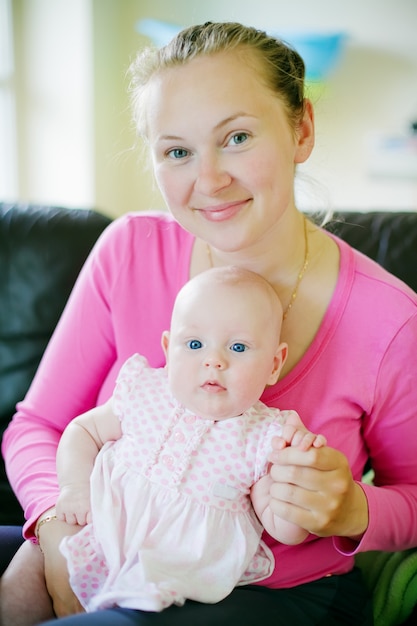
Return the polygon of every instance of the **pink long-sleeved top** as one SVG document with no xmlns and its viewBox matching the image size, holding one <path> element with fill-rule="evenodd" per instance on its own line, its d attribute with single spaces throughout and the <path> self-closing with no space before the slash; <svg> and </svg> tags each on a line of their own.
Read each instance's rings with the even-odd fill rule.
<svg viewBox="0 0 417 626">
<path fill-rule="evenodd" d="M 317 335 L 303 358 L 287 376 L 265 391 L 262 400 L 273 407 L 297 410 L 310 430 L 325 434 L 329 445 L 342 451 L 348 458 L 354 479 L 360 481 L 368 454 L 372 460 L 376 486 L 363 485 L 369 508 L 369 526 L 360 543 L 342 538 L 320 538 L 311 536 L 300 546 L 285 546 L 265 537 L 275 555 L 276 567 L 272 576 L 262 583 L 272 587 L 289 587 L 333 573 L 343 573 L 351 569 L 355 552 L 375 549 L 400 550 L 417 544 L 417 295 L 372 261 L 336 238 L 341 254 L 339 278 L 335 292 Z M 127 214 L 111 224 L 100 238 L 83 269 L 26 398 L 18 405 L 16 414 L 4 436 L 3 447 L 9 477 L 26 513 L 25 536 L 33 539 L 33 525 L 38 516 L 55 503 L 57 492 L 55 456 L 58 441 L 66 424 L 78 414 L 107 399 L 112 393 L 117 373 L 127 358 L 135 352 L 145 355 L 153 367 L 165 364 L 160 342 L 162 330 L 169 328 L 172 306 L 178 290 L 187 281 L 194 238 L 165 213 Z"/>
</svg>

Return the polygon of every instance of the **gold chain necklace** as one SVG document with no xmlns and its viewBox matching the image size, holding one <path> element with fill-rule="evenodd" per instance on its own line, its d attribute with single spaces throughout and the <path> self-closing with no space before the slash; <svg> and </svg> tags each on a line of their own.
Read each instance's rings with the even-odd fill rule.
<svg viewBox="0 0 417 626">
<path fill-rule="evenodd" d="M 283 321 L 288 317 L 289 312 L 292 307 L 297 296 L 299 287 L 302 280 L 309 264 L 309 248 L 308 244 L 307 223 L 305 216 L 304 217 L 304 245 L 305 249 L 303 263 L 297 276 L 296 282 L 290 298 L 289 303 L 286 308 L 283 314 Z M 210 245 L 206 242 L 206 247 L 210 268 L 214 267 L 211 249 Z"/>
<path fill-rule="evenodd" d="M 309 264 L 309 249 L 308 244 L 307 221 L 304 215 L 304 242 L 305 250 L 303 262 L 302 266 L 299 271 L 295 285 L 291 295 L 289 303 L 286 308 L 283 314 L 283 320 L 285 320 L 289 312 L 292 307 L 297 296 L 299 287 L 302 280 Z"/>
</svg>

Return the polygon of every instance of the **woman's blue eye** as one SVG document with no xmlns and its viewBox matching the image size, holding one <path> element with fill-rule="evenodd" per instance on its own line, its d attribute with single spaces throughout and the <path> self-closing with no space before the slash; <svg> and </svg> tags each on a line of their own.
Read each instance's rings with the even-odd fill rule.
<svg viewBox="0 0 417 626">
<path fill-rule="evenodd" d="M 232 351 L 239 352 L 245 352 L 243 351 L 247 350 L 247 346 L 245 344 L 237 342 L 237 343 L 232 344 L 231 349 Z"/>
<path fill-rule="evenodd" d="M 175 148 L 167 152 L 167 154 L 170 158 L 177 159 L 182 159 L 189 155 L 188 151 L 182 148 Z"/>
<path fill-rule="evenodd" d="M 248 138 L 248 134 L 243 132 L 242 132 L 234 134 L 231 138 L 231 143 L 233 143 L 235 145 L 239 145 L 245 142 Z"/>
<path fill-rule="evenodd" d="M 197 350 L 201 348 L 202 346 L 202 345 L 201 341 L 194 339 L 187 342 L 187 347 L 188 347 L 192 350 Z"/>
</svg>

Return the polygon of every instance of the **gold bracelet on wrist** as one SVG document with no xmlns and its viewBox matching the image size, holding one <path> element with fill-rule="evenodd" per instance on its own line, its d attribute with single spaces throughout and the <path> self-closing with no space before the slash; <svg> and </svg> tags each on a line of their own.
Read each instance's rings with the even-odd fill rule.
<svg viewBox="0 0 417 626">
<path fill-rule="evenodd" d="M 58 519 L 55 513 L 52 515 L 48 515 L 42 519 L 41 520 L 36 526 L 35 535 L 38 542 L 39 544 L 39 531 L 41 527 L 45 524 Z"/>
</svg>

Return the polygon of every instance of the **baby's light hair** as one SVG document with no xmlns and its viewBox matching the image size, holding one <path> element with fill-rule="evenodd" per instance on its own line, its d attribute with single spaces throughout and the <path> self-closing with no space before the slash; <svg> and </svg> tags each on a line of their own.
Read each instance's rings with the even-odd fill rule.
<svg viewBox="0 0 417 626">
<path fill-rule="evenodd" d="M 238 288 L 246 287 L 264 295 L 270 304 L 272 317 L 276 322 L 277 337 L 279 338 L 282 324 L 283 312 L 282 304 L 278 295 L 269 282 L 261 275 L 245 268 L 231 265 L 221 267 L 211 268 L 195 276 L 182 287 L 177 296 L 174 309 L 181 304 L 181 300 L 186 297 L 188 293 L 192 293 L 196 285 L 202 286 L 206 285 L 211 286 L 217 285 L 221 287 Z"/>
</svg>

